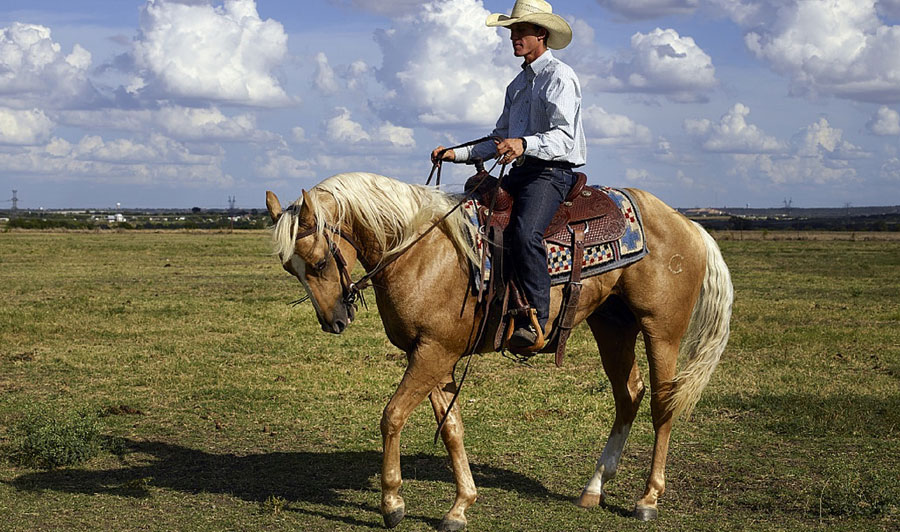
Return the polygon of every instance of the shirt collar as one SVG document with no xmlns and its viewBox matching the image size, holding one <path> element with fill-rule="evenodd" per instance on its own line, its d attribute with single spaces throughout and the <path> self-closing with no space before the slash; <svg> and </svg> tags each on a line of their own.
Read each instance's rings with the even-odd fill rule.
<svg viewBox="0 0 900 532">
<path fill-rule="evenodd" d="M 550 49 L 547 49 L 542 55 L 529 64 L 523 64 L 522 67 L 526 72 L 531 71 L 530 74 L 537 75 L 548 65 L 553 58 L 553 55 Z"/>
</svg>

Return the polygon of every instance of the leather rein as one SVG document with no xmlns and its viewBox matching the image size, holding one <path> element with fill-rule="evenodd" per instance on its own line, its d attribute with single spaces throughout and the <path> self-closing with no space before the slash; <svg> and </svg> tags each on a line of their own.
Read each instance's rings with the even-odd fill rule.
<svg viewBox="0 0 900 532">
<path fill-rule="evenodd" d="M 461 198 L 448 212 L 443 215 L 401 251 L 382 261 L 354 283 L 349 268 L 349 264 L 343 256 L 337 244 L 325 233 L 325 236 L 331 255 L 339 269 L 344 303 L 349 306 L 354 305 L 358 299 L 362 302 L 364 307 L 368 309 L 362 290 L 370 286 L 372 278 L 409 250 L 442 223 L 467 201 L 471 198 L 499 162 L 495 162 L 494 166 L 483 176 L 481 181 Z M 427 187 L 436 173 L 435 187 L 440 187 L 442 155 L 452 149 L 466 147 L 490 140 L 497 142 L 499 137 L 487 136 L 442 150 L 433 166 L 426 183 Z M 332 233 L 345 240 L 356 250 L 358 254 L 362 254 L 363 250 L 355 240 L 342 232 L 339 228 L 326 224 L 325 228 Z M 318 230 L 313 226 L 296 235 L 295 242 L 312 235 Z M 312 266 L 317 270 L 322 270 L 326 266 L 325 259 Z M 296 305 L 309 299 L 309 295 L 290 303 Z M 501 176 L 505 173 L 506 164 L 501 167 Z M 475 162 L 481 168 L 481 160 Z"/>
</svg>

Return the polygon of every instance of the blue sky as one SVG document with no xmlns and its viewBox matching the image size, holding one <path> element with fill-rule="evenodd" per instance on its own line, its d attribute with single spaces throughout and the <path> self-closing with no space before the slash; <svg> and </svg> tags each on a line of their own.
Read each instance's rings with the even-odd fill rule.
<svg viewBox="0 0 900 532">
<path fill-rule="evenodd" d="M 488 12 L 509 12 L 513 0 L 307 0 L 300 2 L 265 0 L 28 0 L 0 4 L 0 191 L 5 199 L 17 188 L 21 207 L 225 207 L 230 195 L 243 207 L 261 207 L 266 188 L 289 200 L 335 172 L 370 171 L 412 182 L 423 182 L 429 170 L 428 154 L 434 146 L 465 141 L 489 133 L 501 109 L 503 90 L 518 68 L 505 30 L 484 27 Z M 556 54 L 575 68 L 583 87 L 583 111 L 589 145 L 586 172 L 591 183 L 646 188 L 674 206 L 780 206 L 787 198 L 797 207 L 899 204 L 900 196 L 900 0 L 556 0 L 553 10 L 568 20 L 576 35 L 570 47 Z M 472 170 L 460 165 L 445 171 L 450 189 L 458 188 Z"/>
</svg>

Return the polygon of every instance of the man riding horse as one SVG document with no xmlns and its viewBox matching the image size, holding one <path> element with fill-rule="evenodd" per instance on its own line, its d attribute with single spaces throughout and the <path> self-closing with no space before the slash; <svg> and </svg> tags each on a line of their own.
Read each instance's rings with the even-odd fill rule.
<svg viewBox="0 0 900 532">
<path fill-rule="evenodd" d="M 302 282 L 323 330 L 339 334 L 352 322 L 358 291 L 371 281 L 383 326 L 391 343 L 405 352 L 408 360 L 401 381 L 383 410 L 380 426 L 383 444 L 380 511 L 388 528 L 397 526 L 407 513 L 401 490 L 400 435 L 411 413 L 424 399 L 429 398 L 451 461 L 457 497 L 437 528 L 444 531 L 460 531 L 467 525 L 466 511 L 476 500 L 477 492 L 463 441 L 464 432 L 454 368 L 472 349 L 484 311 L 472 290 L 467 260 L 474 260 L 471 238 L 478 229 L 459 207 L 459 198 L 428 187 L 412 185 L 374 174 L 358 172 L 334 175 L 314 187 L 285 210 L 273 192 L 266 192 L 266 206 L 274 224 L 273 239 L 282 267 Z M 647 387 L 634 351 L 641 334 L 649 368 L 650 410 L 655 438 L 645 490 L 634 506 L 634 516 L 645 521 L 658 517 L 658 502 L 666 489 L 665 469 L 673 421 L 681 415 L 689 415 L 718 365 L 727 344 L 734 293 L 729 272 L 714 239 L 702 228 L 648 192 L 626 188 L 631 223 L 644 229 L 640 241 L 653 242 L 653 253 L 640 254 L 640 259 L 586 276 L 572 309 L 570 328 L 586 321 L 595 339 L 616 408 L 615 419 L 593 473 L 576 502 L 583 508 L 597 507 L 608 497 L 608 483 L 614 478 Z M 548 291 L 554 301 L 563 301 L 564 288 L 549 289 L 546 259 L 540 237 L 574 182 L 572 169 L 585 163 L 585 142 L 580 115 L 580 88 L 575 74 L 548 51 L 565 47 L 571 41 L 571 29 L 543 0 L 517 0 L 511 16 L 491 14 L 486 24 L 510 26 L 515 56 L 525 58 L 523 70 L 508 87 L 505 105 L 494 133 L 502 139 L 448 152 L 441 146 L 432 153 L 433 160 L 465 161 L 498 156 L 503 163 L 519 160 L 505 183 L 516 199 L 512 257 L 525 295 L 535 310 L 539 327 L 567 312 L 549 313 Z M 520 326 L 513 339 L 519 346 L 540 343 L 535 332 Z M 357 261 L 368 271 L 354 283 L 349 275 Z M 580 194 L 594 197 L 601 192 L 593 188 Z M 573 231 L 572 242 L 582 230 L 580 224 Z M 482 353 L 492 346 L 474 345 Z"/>
<path fill-rule="evenodd" d="M 564 49 L 572 40 L 572 30 L 565 20 L 552 12 L 551 4 L 542 0 L 517 0 L 510 16 L 492 13 L 486 21 L 486 26 L 504 26 L 510 29 L 514 56 L 523 58 L 522 70 L 507 87 L 504 108 L 491 135 L 503 140 L 483 142 L 474 146 L 447 150 L 441 145 L 432 152 L 432 161 L 445 160 L 460 163 L 480 159 L 499 158 L 503 164 L 515 163 L 503 184 L 515 199 L 515 209 L 509 231 L 512 239 L 510 254 L 515 275 L 527 301 L 536 311 L 538 324 L 546 331 L 550 300 L 550 276 L 547 270 L 547 258 L 542 236 L 575 181 L 573 169 L 585 164 L 586 144 L 581 115 L 581 90 L 578 78 L 572 69 L 554 56 L 550 49 Z M 539 349 L 537 333 L 527 321 L 517 322 L 509 343 L 511 347 Z"/>
</svg>

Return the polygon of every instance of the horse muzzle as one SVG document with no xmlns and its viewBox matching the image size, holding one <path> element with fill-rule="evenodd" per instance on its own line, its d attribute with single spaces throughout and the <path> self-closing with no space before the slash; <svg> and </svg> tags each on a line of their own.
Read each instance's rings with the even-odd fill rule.
<svg viewBox="0 0 900 532">
<path fill-rule="evenodd" d="M 330 323 L 324 320 L 320 320 L 323 331 L 334 334 L 342 334 L 352 322 L 355 317 L 355 313 L 356 309 L 355 305 L 341 302 L 333 308 L 332 317 Z"/>
</svg>

